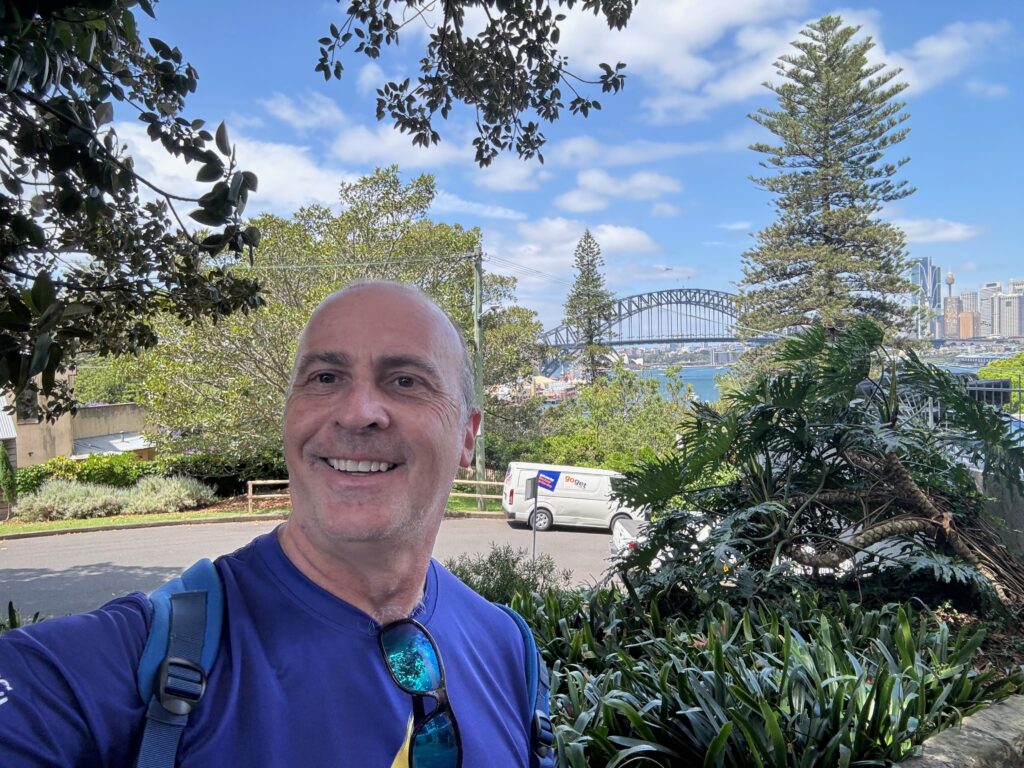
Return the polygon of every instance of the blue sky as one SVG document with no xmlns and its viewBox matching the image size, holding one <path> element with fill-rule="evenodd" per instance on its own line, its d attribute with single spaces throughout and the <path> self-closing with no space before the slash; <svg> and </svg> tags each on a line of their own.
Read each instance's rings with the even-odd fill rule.
<svg viewBox="0 0 1024 768">
<path fill-rule="evenodd" d="M 749 143 L 766 137 L 746 115 L 774 101 L 761 83 L 776 76 L 773 63 L 807 22 L 831 11 L 873 36 L 876 60 L 902 68 L 911 135 L 892 155 L 912 158 L 901 174 L 919 191 L 886 209 L 885 216 L 906 228 L 910 256 L 927 256 L 957 277 L 956 290 L 975 289 L 980 282 L 1024 277 L 1024 252 L 1020 246 L 1022 161 L 1024 4 L 1013 1 L 969 3 L 938 0 L 836 4 L 807 0 L 641 0 L 626 31 L 610 32 L 595 19 L 572 14 L 563 29 L 562 47 L 576 73 L 592 76 L 599 61 L 626 61 L 627 85 L 618 96 L 599 96 L 604 108 L 585 119 L 568 116 L 546 128 L 545 164 L 505 156 L 483 171 L 473 164 L 473 114 L 461 109 L 439 125 L 443 142 L 424 150 L 374 118 L 375 89 L 387 81 L 413 75 L 426 33 L 411 23 L 400 45 L 375 62 L 349 55 L 343 80 L 326 83 L 314 70 L 318 38 L 343 17 L 345 2 L 284 3 L 280 0 L 176 0 L 160 3 L 144 31 L 180 48 L 200 74 L 199 91 L 189 99 L 188 115 L 215 123 L 226 118 L 243 167 L 260 175 L 260 193 L 250 200 L 249 212 L 269 211 L 285 217 L 306 203 L 335 203 L 338 184 L 396 162 L 406 180 L 423 171 L 436 175 L 439 192 L 431 217 L 482 229 L 489 270 L 518 276 L 520 303 L 537 311 L 547 327 L 557 325 L 572 278 L 572 251 L 587 226 L 602 246 L 609 287 L 620 296 L 681 286 L 731 290 L 740 277 L 741 253 L 773 218 L 772 198 L 748 180 L 761 169 Z M 196 169 L 178 166 L 145 140 L 139 125 L 122 123 L 117 130 L 133 146 L 138 168 L 167 184 L 187 187 Z"/>
</svg>

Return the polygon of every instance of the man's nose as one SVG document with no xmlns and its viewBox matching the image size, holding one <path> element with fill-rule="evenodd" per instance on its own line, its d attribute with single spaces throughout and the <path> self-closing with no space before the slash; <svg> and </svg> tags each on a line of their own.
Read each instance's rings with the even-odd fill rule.
<svg viewBox="0 0 1024 768">
<path fill-rule="evenodd" d="M 345 389 L 342 397 L 338 398 L 334 419 L 339 426 L 354 431 L 372 428 L 385 429 L 391 422 L 384 394 L 374 381 L 353 380 Z"/>
</svg>

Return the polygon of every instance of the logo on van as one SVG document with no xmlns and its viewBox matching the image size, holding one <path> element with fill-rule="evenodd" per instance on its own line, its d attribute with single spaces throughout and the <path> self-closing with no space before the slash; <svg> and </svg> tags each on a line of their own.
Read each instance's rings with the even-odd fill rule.
<svg viewBox="0 0 1024 768">
<path fill-rule="evenodd" d="M 538 487 L 548 491 L 554 491 L 561 473 L 541 470 L 538 473 L 537 477 Z"/>
<path fill-rule="evenodd" d="M 577 488 L 585 490 L 587 489 L 587 485 L 586 481 L 572 476 L 567 474 L 564 478 L 565 482 L 572 485 Z"/>
</svg>

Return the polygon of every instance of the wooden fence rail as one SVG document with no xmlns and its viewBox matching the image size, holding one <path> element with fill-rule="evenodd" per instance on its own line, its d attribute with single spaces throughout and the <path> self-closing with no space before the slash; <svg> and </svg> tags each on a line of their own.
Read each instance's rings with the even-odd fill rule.
<svg viewBox="0 0 1024 768">
<path fill-rule="evenodd" d="M 247 499 L 248 511 L 251 515 L 253 511 L 254 499 L 271 498 L 290 498 L 290 493 L 286 491 L 290 480 L 255 480 L 247 482 Z M 485 486 L 503 486 L 503 481 L 473 480 L 456 478 L 453 483 L 453 487 L 458 484 Z M 448 496 L 455 497 L 461 497 L 502 500 L 502 494 L 465 493 L 452 491 Z M 254 493 L 254 486 L 286 486 L 285 493 Z"/>
</svg>

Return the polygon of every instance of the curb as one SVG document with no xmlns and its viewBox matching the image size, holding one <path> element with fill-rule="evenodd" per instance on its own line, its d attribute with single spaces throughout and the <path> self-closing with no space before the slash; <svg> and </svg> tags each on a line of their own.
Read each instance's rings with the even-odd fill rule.
<svg viewBox="0 0 1024 768">
<path fill-rule="evenodd" d="M 0 530 L 0 541 L 4 541 L 62 535 L 117 530 L 124 530 L 191 525 L 244 522 L 260 522 L 274 520 L 285 520 L 288 514 L 278 513 L 276 514 L 249 514 L 212 518 L 200 518 L 177 520 L 115 524 L 90 528 L 70 528 L 5 534 Z M 504 519 L 503 513 L 477 512 L 454 512 L 445 510 L 444 520 L 463 519 Z"/>
<path fill-rule="evenodd" d="M 968 717 L 964 718 L 960 726 L 947 729 L 924 741 L 922 755 L 899 762 L 900 768 L 1017 768 L 1024 764 L 1024 695 L 1014 695 Z"/>
</svg>

